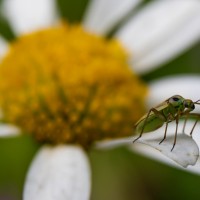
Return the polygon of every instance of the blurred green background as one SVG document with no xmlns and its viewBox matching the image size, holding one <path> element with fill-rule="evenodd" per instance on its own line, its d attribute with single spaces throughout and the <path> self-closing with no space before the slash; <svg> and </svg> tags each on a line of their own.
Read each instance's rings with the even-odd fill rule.
<svg viewBox="0 0 200 200">
<path fill-rule="evenodd" d="M 93 150 L 89 152 L 89 155 L 91 163 L 93 184 L 92 191 L 91 200 L 137 200 L 182 199 L 200 199 L 200 176 L 192 174 L 172 168 L 160 163 L 143 157 L 133 153 L 125 148 L 115 148 L 117 149 L 103 151 L 97 150 Z M 34 155 L 39 147 L 31 138 L 24 136 L 23 137 L 15 138 L 0 139 L 0 200 L 20 200 L 22 197 L 22 193 L 23 185 L 27 169 Z M 200 58 L 199 54 L 200 50 L 200 42 L 177 58 L 154 71 L 142 77 L 144 81 L 148 82 L 154 79 L 174 74 L 200 74 Z M 88 0 L 58 0 L 57 5 L 63 18 L 71 22 L 80 22 L 83 15 L 85 7 L 87 6 Z M 3 16 L 0 8 L 0 34 L 9 41 L 11 41 L 16 37 L 11 27 L 8 22 Z M 116 29 L 112 31 L 109 36 L 118 28 L 116 25 Z M 149 1 L 145 1 L 144 3 L 149 3 Z"/>
</svg>

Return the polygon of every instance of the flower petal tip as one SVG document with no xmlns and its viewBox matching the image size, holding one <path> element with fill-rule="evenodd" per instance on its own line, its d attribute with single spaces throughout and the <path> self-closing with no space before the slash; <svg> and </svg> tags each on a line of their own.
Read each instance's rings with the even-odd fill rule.
<svg viewBox="0 0 200 200">
<path fill-rule="evenodd" d="M 84 152 L 80 147 L 76 146 L 58 145 L 60 146 L 44 146 L 39 152 L 33 162 L 28 173 L 26 180 L 24 192 L 24 200 L 45 200 L 43 199 L 53 200 L 57 199 L 62 200 L 70 199 L 71 200 L 77 200 L 81 199 L 84 200 L 88 200 L 90 195 L 90 170 L 87 158 Z"/>
<path fill-rule="evenodd" d="M 174 148 L 175 149 L 172 149 L 174 140 L 174 136 L 172 135 L 168 137 L 160 144 L 160 141 L 163 139 L 140 139 L 136 142 L 139 143 L 141 143 L 149 146 L 159 151 L 164 155 L 171 159 L 180 165 L 185 168 L 189 166 L 190 165 L 195 165 L 198 159 L 199 155 L 199 150 L 198 146 L 194 140 L 193 139 L 193 138 L 185 134 L 178 134 L 177 138 L 177 142 Z"/>
<path fill-rule="evenodd" d="M 35 1 L 27 0 L 5 0 L 7 1 L 3 1 L 3 6 L 4 14 L 9 21 L 17 34 L 22 34 L 37 30 L 38 29 L 45 28 L 50 26 L 54 24 L 54 23 L 57 19 L 57 12 L 55 2 L 55 0 L 33 0 Z"/>
<path fill-rule="evenodd" d="M 105 34 L 109 32 L 125 15 L 138 5 L 141 1 L 142 0 L 123 0 L 125 1 L 117 0 L 108 0 L 110 1 L 104 0 L 92 0 L 94 1 L 90 1 L 90 3 L 86 12 L 86 14 L 83 21 L 84 27 L 89 31 L 94 32 L 98 34 Z"/>
</svg>

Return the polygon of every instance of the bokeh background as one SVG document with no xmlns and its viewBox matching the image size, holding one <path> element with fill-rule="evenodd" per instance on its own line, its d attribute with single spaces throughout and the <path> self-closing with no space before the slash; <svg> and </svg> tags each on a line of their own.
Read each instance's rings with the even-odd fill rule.
<svg viewBox="0 0 200 200">
<path fill-rule="evenodd" d="M 91 162 L 92 172 L 92 180 L 93 184 L 91 200 L 134 200 L 187 199 L 200 199 L 200 176 L 176 169 L 144 157 L 132 152 L 123 146 L 112 150 L 93 150 L 89 152 L 89 157 Z M 33 157 L 39 146 L 34 140 L 27 136 L 23 136 L 16 138 L 0 138 L 0 200 L 18 200 L 22 199 L 23 184 L 28 167 Z M 148 83 L 152 80 L 163 77 L 176 74 L 200 74 L 200 41 L 185 53 L 161 67 L 148 74 L 146 74 L 141 78 Z M 81 20 L 85 8 L 89 0 L 57 0 L 57 5 L 62 17 L 69 22 L 77 23 Z M 15 35 L 11 27 L 6 19 L 2 15 L 0 7 L 0 33 L 6 40 L 11 41 L 15 39 Z M 108 36 L 112 35 L 115 30 L 113 30 Z M 144 1 L 145 4 L 151 1 Z M 0 6 L 2 2 L 4 0 L 0 0 Z"/>
</svg>

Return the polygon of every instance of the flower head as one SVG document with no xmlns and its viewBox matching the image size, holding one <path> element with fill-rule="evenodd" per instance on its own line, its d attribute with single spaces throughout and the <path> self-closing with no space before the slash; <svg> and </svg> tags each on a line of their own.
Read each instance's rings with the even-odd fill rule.
<svg viewBox="0 0 200 200">
<path fill-rule="evenodd" d="M 13 43 L 10 51 L 1 64 L 0 73 L 0 93 L 4 95 L 0 98 L 5 118 L 8 122 L 13 123 L 21 127 L 26 133 L 30 133 L 39 141 L 54 143 L 79 143 L 86 147 L 95 140 L 131 135 L 132 131 L 131 123 L 135 122 L 141 115 L 144 110 L 144 100 L 146 93 L 146 87 L 129 68 L 127 64 L 127 57 L 125 52 L 117 41 L 104 39 L 101 37 L 87 33 L 79 26 L 60 25 L 60 26 L 23 36 Z"/>
</svg>

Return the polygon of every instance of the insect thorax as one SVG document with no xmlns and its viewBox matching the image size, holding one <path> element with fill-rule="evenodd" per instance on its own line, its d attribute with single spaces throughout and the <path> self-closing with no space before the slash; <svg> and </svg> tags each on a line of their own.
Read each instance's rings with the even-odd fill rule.
<svg viewBox="0 0 200 200">
<path fill-rule="evenodd" d="M 185 109 L 181 107 L 183 106 L 175 107 L 170 104 L 169 105 L 169 106 L 162 110 L 162 112 L 166 119 L 174 120 L 179 110 L 182 111 Z"/>
</svg>

